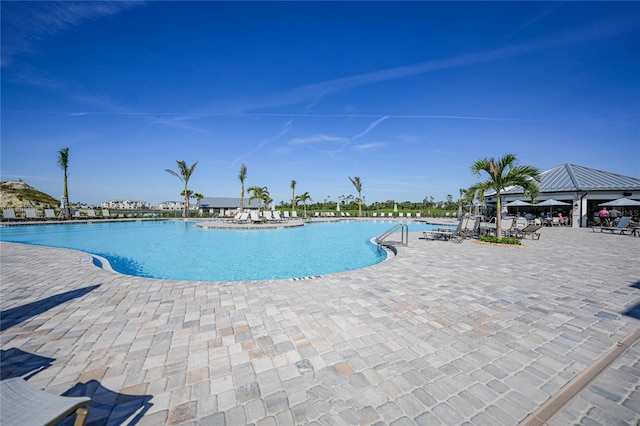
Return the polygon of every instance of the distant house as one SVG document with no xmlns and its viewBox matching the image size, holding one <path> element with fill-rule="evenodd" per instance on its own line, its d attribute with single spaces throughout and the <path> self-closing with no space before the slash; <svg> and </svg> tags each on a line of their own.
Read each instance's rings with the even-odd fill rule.
<svg viewBox="0 0 640 426">
<path fill-rule="evenodd" d="M 630 177 L 577 165 L 566 163 L 541 173 L 540 193 L 536 202 L 552 199 L 568 203 L 553 209 L 560 211 L 571 217 L 571 223 L 573 227 L 586 227 L 589 218 L 600 209 L 599 204 L 624 197 L 635 200 L 640 201 L 640 178 Z M 513 187 L 502 192 L 502 205 L 515 200 L 524 200 L 522 187 Z M 620 208 L 624 215 L 640 217 L 640 210 L 636 207 Z M 493 197 L 487 196 L 487 202 L 495 201 L 495 194 Z"/>
<path fill-rule="evenodd" d="M 102 202 L 101 205 L 102 208 L 113 209 L 132 210 L 151 209 L 151 204 L 145 201 L 137 200 L 111 200 L 106 202 Z"/>
<path fill-rule="evenodd" d="M 157 207 L 158 209 L 163 210 L 183 210 L 184 202 L 182 201 L 164 201 L 160 203 L 159 203 Z M 190 204 L 190 208 L 192 207 Z"/>
<path fill-rule="evenodd" d="M 227 215 L 237 212 L 240 207 L 240 197 L 204 197 L 201 201 L 200 205 L 201 207 L 201 212 L 205 213 Z M 253 199 L 250 203 L 248 198 L 243 198 L 243 208 L 246 210 L 258 210 L 258 200 Z"/>
</svg>

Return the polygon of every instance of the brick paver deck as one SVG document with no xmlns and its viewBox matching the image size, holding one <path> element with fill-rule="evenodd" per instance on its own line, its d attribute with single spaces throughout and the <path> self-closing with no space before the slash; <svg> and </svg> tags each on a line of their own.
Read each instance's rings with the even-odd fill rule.
<svg viewBox="0 0 640 426">
<path fill-rule="evenodd" d="M 524 248 L 488 246 L 466 241 L 462 244 L 421 240 L 419 233 L 410 233 L 410 247 L 398 247 L 398 256 L 373 267 L 311 279 L 238 282 L 194 282 L 148 279 L 116 274 L 96 267 L 84 252 L 7 243 L 1 243 L 2 378 L 30 373 L 29 382 L 53 394 L 85 394 L 93 397 L 89 421 L 109 420 L 112 425 L 130 418 L 142 425 L 176 424 L 193 425 L 386 424 L 390 425 L 431 424 L 517 425 L 620 341 L 640 328 L 640 238 L 594 233 L 587 229 L 545 228 L 539 241 L 526 240 Z M 640 420 L 640 343 L 636 342 L 549 422 L 553 424 L 637 424 Z"/>
</svg>

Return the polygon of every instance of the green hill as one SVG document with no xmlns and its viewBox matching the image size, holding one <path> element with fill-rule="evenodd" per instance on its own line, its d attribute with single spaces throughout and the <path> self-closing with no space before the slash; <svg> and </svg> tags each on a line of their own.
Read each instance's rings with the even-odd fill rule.
<svg viewBox="0 0 640 426">
<path fill-rule="evenodd" d="M 0 208 L 56 208 L 60 206 L 60 200 L 55 198 L 32 187 L 21 181 L 11 181 L 9 182 L 0 182 Z"/>
</svg>

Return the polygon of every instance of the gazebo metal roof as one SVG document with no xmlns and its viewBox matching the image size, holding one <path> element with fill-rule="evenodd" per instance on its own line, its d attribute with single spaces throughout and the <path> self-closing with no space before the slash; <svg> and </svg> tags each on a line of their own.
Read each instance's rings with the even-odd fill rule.
<svg viewBox="0 0 640 426">
<path fill-rule="evenodd" d="M 548 170 L 541 173 L 542 180 L 539 186 L 541 193 L 588 191 L 640 191 L 640 179 L 626 176 L 568 163 L 566 163 Z M 504 195 L 522 193 L 522 187 L 513 187 L 501 193 Z"/>
</svg>

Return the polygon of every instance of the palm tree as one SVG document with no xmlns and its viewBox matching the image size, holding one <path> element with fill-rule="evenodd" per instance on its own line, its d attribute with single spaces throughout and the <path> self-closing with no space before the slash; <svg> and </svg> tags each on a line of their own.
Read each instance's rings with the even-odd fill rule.
<svg viewBox="0 0 640 426">
<path fill-rule="evenodd" d="M 294 208 L 294 202 L 296 198 L 295 195 L 295 189 L 297 182 L 294 180 L 292 180 L 290 186 L 292 190 L 292 199 L 291 212 L 293 212 Z"/>
<path fill-rule="evenodd" d="M 258 214 L 261 210 L 261 202 L 271 198 L 267 187 L 259 187 L 255 186 L 248 188 L 248 191 L 252 193 L 251 197 L 249 199 L 249 203 L 255 199 L 259 200 L 258 201 Z"/>
<path fill-rule="evenodd" d="M 176 160 L 180 174 L 170 169 L 165 169 L 165 171 L 179 179 L 184 182 L 184 189 L 180 194 L 184 196 L 184 200 L 183 217 L 185 218 L 189 217 L 189 202 L 190 192 L 188 189 L 188 182 L 195 168 L 198 163 L 197 161 L 189 167 L 184 160 Z"/>
<path fill-rule="evenodd" d="M 69 151 L 69 147 L 58 150 L 58 162 L 59 166 L 63 169 L 64 173 L 64 177 L 63 200 L 64 204 L 63 209 L 63 214 L 65 218 L 69 218 L 71 215 L 69 203 L 68 188 L 67 181 L 68 183 L 68 171 Z"/>
<path fill-rule="evenodd" d="M 350 180 L 355 187 L 358 192 L 358 216 L 362 216 L 362 198 L 361 194 L 362 188 L 362 183 L 360 179 L 361 178 L 357 176 L 353 178 L 349 177 Z"/>
<path fill-rule="evenodd" d="M 496 159 L 492 158 L 486 158 L 476 161 L 471 167 L 472 173 L 477 176 L 482 176 L 482 171 L 488 175 L 489 179 L 471 186 L 467 191 L 475 195 L 479 200 L 483 200 L 485 192 L 491 190 L 495 191 L 497 207 L 496 222 L 496 236 L 501 239 L 501 194 L 504 189 L 511 186 L 519 186 L 523 188 L 523 196 L 530 195 L 533 201 L 540 191 L 538 185 L 541 180 L 540 172 L 538 168 L 531 166 L 523 166 L 517 165 L 517 157 L 512 154 L 505 154 L 502 158 Z"/>
<path fill-rule="evenodd" d="M 197 203 L 197 211 L 200 212 L 201 205 L 201 201 L 204 197 L 204 195 L 200 193 L 195 193 L 191 196 L 196 199 Z"/>
<path fill-rule="evenodd" d="M 240 207 L 240 212 L 244 211 L 243 210 L 243 203 L 245 192 L 244 184 L 245 182 L 247 171 L 246 165 L 243 163 L 241 166 L 238 177 L 241 183 Z"/>
<path fill-rule="evenodd" d="M 304 217 L 307 217 L 307 213 L 306 206 L 307 201 L 312 201 L 309 192 L 306 192 L 297 197 L 297 200 L 303 202 L 304 210 Z"/>
</svg>

